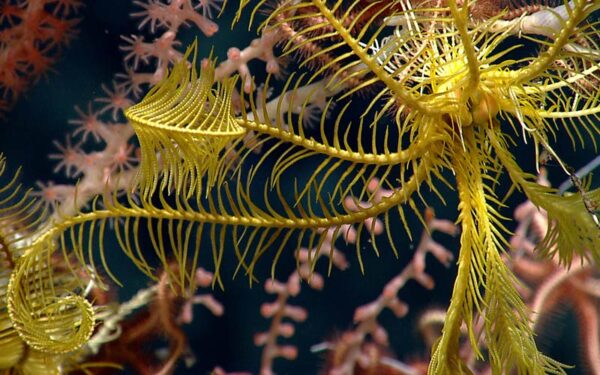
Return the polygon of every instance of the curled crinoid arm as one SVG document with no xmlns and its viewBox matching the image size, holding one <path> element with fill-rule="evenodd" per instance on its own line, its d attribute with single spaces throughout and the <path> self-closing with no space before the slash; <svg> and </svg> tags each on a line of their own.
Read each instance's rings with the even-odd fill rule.
<svg viewBox="0 0 600 375">
<path fill-rule="evenodd" d="M 144 194 L 151 194 L 156 190 L 160 179 L 160 190 L 174 190 L 177 195 L 185 191 L 186 195 L 206 193 L 225 173 L 221 157 L 224 150 L 229 143 L 245 135 L 245 129 L 239 126 L 232 115 L 231 97 L 235 79 L 230 79 L 214 88 L 213 74 L 214 66 L 210 63 L 203 69 L 199 77 L 194 66 L 196 62 L 196 44 L 187 50 L 185 58 L 175 66 L 166 79 L 152 89 L 140 104 L 130 107 L 125 114 L 130 120 L 138 137 L 142 154 L 142 161 L 140 167 L 140 185 Z M 203 188 L 203 176 L 208 175 L 207 187 Z M 193 60 L 188 63 L 187 58 L 191 53 Z M 186 64 L 192 64 L 192 69 L 188 68 Z"/>
<path fill-rule="evenodd" d="M 31 196 L 30 191 L 25 190 L 18 181 L 18 173 L 7 180 L 4 174 L 6 167 L 4 158 L 0 155 L 0 224 L 0 248 L 4 265 L 0 272 L 7 283 L 0 293 L 3 295 L 0 318 L 3 322 L 1 335 L 5 338 L 3 345 L 4 353 L 11 353 L 14 363 L 5 356 L 2 360 L 3 368 L 36 366 L 29 361 L 43 360 L 41 353 L 46 353 L 47 366 L 38 371 L 58 371 L 53 367 L 52 358 L 67 353 L 84 344 L 94 328 L 94 314 L 90 303 L 86 301 L 83 295 L 86 281 L 66 266 L 68 263 L 51 256 L 51 251 L 32 254 L 28 251 L 29 244 L 33 241 L 38 230 L 44 227 L 44 220 L 48 219 L 47 205 Z"/>
</svg>

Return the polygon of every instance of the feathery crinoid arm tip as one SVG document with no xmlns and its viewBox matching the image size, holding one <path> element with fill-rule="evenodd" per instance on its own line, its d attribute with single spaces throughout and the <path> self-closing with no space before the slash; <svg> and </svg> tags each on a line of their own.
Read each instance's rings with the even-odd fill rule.
<svg viewBox="0 0 600 375">
<path fill-rule="evenodd" d="M 189 196 L 208 192 L 226 172 L 224 151 L 230 143 L 244 135 L 246 130 L 239 125 L 233 115 L 231 97 L 236 81 L 236 77 L 214 84 L 214 62 L 203 61 L 199 77 L 196 68 L 197 42 L 188 48 L 183 59 L 175 65 L 165 78 L 150 91 L 141 102 L 127 109 L 124 114 L 130 121 L 139 140 L 142 154 L 140 168 L 139 183 L 142 193 L 148 196 L 158 189 L 171 191 Z M 191 55 L 193 61 L 187 61 Z"/>
<path fill-rule="evenodd" d="M 581 190 L 561 196 L 552 191 L 546 191 L 538 185 L 533 185 L 529 188 L 532 202 L 545 210 L 551 223 L 547 234 L 537 246 L 538 251 L 550 258 L 557 253 L 559 261 L 568 266 L 573 260 L 574 256 L 587 260 L 596 264 L 600 261 L 600 224 L 598 220 L 598 209 L 600 205 L 600 188 L 589 190 L 589 180 L 582 183 Z"/>
<path fill-rule="evenodd" d="M 523 171 L 508 150 L 508 146 L 503 136 L 490 131 L 489 138 L 496 154 L 509 174 L 514 183 L 518 185 L 533 204 L 546 211 L 550 222 L 550 226 L 546 235 L 537 245 L 537 249 L 546 256 L 552 256 L 557 255 L 561 263 L 569 265 L 575 256 L 595 262 L 600 262 L 600 226 L 596 220 L 595 212 L 600 206 L 600 188 L 590 189 L 583 183 L 580 191 L 570 194 L 560 195 L 556 189 L 541 185 L 535 181 L 535 177 Z"/>
<path fill-rule="evenodd" d="M 45 205 L 31 196 L 29 191 L 24 189 L 18 181 L 18 173 L 0 186 L 0 250 L 3 254 L 3 267 L 0 277 L 5 278 L 5 289 L 0 292 L 2 296 L 0 319 L 3 323 L 0 334 L 3 338 L 0 348 L 2 352 L 12 352 L 14 346 L 24 341 L 27 346 L 40 352 L 57 354 L 71 352 L 82 346 L 93 332 L 95 321 L 93 308 L 82 294 L 84 281 L 75 273 L 76 267 L 72 267 L 61 259 L 53 256 L 57 244 L 51 240 L 41 247 L 31 248 L 39 231 L 46 227 L 45 221 L 48 217 Z M 0 180 L 6 167 L 4 158 L 0 156 Z"/>
</svg>

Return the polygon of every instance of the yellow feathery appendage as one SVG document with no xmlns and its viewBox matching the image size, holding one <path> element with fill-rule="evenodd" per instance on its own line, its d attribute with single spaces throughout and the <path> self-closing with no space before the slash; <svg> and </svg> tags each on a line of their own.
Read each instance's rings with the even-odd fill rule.
<svg viewBox="0 0 600 375">
<path fill-rule="evenodd" d="M 205 60 L 199 78 L 196 71 L 196 42 L 187 51 L 183 59 L 176 64 L 164 80 L 153 88 L 140 103 L 127 109 L 125 115 L 130 121 L 138 138 L 142 154 L 139 180 L 140 188 L 144 194 L 151 195 L 161 180 L 161 189 L 173 190 L 178 194 L 185 192 L 188 196 L 195 192 L 199 195 L 203 190 L 203 178 L 207 176 L 205 194 L 225 172 L 222 154 L 227 145 L 245 134 L 246 130 L 239 126 L 232 114 L 231 95 L 237 78 L 228 79 L 214 88 L 214 64 Z M 191 62 L 186 61 L 189 55 L 194 56 Z"/>
<path fill-rule="evenodd" d="M 87 342 L 94 329 L 95 320 L 93 306 L 80 294 L 83 290 L 81 283 L 70 270 L 66 269 L 59 273 L 53 267 L 51 260 L 54 249 L 50 248 L 37 247 L 32 251 L 25 253 L 12 275 L 8 286 L 9 292 L 7 302 L 9 314 L 15 328 L 23 340 L 30 346 L 41 351 L 53 353 L 68 353 L 78 349 Z"/>
<path fill-rule="evenodd" d="M 1 329 L 0 338 L 0 368 L 9 368 L 18 364 L 27 350 L 26 345 L 12 326 L 11 321 L 6 306 L 6 297 L 7 291 L 6 287 L 11 273 L 15 266 L 15 262 L 18 254 L 13 254 L 9 249 L 9 245 L 11 232 L 16 232 L 16 228 L 10 228 L 10 219 L 11 213 L 15 212 L 16 207 L 10 198 L 13 194 L 13 190 L 19 189 L 15 178 L 4 186 L 0 187 L 0 251 L 3 255 L 2 267 L 0 269 L 0 278 L 4 287 L 0 288 L 0 325 Z M 4 157 L 0 155 L 0 178 L 4 174 L 6 166 Z"/>
<path fill-rule="evenodd" d="M 18 183 L 18 173 L 0 187 L 0 252 L 2 256 L 0 267 L 0 369 L 11 369 L 17 373 L 30 375 L 45 374 L 59 374 L 69 367 L 70 360 L 76 355 L 75 350 L 85 344 L 94 327 L 92 305 L 77 295 L 81 289 L 81 280 L 58 258 L 49 259 L 48 254 L 33 255 L 26 250 L 28 243 L 47 217 L 42 205 L 28 195 Z M 0 177 L 3 177 L 6 166 L 4 158 L 0 154 Z M 20 284 L 15 285 L 15 278 L 20 280 Z M 73 331 L 81 333 L 73 335 Z"/>
<path fill-rule="evenodd" d="M 460 356 L 458 343 L 462 321 L 467 322 L 468 337 L 477 356 L 483 356 L 479 349 L 479 334 L 473 324 L 479 315 L 483 317 L 482 325 L 492 373 L 504 374 L 516 369 L 518 374 L 563 374 L 563 365 L 538 352 L 528 320 L 527 309 L 515 286 L 517 281 L 508 268 L 501 256 L 508 244 L 502 237 L 502 232 L 507 232 L 497 211 L 493 206 L 500 202 L 489 186 L 495 182 L 486 175 L 497 173 L 498 166 L 488 154 L 482 151 L 487 140 L 485 132 L 475 132 L 473 128 L 467 128 L 464 134 L 464 142 L 457 151 L 454 166 L 460 203 L 459 222 L 461 226 L 461 249 L 458 261 L 458 273 L 442 337 L 437 344 L 430 365 L 430 372 L 436 374 L 449 374 L 470 373 Z M 479 290 L 484 285 L 484 294 Z"/>
<path fill-rule="evenodd" d="M 600 262 L 600 225 L 594 218 L 593 214 L 600 199 L 600 188 L 579 193 L 560 196 L 556 189 L 535 183 L 534 176 L 524 173 L 507 150 L 506 141 L 499 135 L 490 134 L 490 139 L 500 158 L 515 181 L 534 204 L 545 210 L 549 219 L 552 224 L 542 241 L 537 246 L 538 250 L 544 257 L 553 257 L 557 255 L 559 260 L 567 266 L 571 263 L 575 255 L 590 262 Z"/>
</svg>

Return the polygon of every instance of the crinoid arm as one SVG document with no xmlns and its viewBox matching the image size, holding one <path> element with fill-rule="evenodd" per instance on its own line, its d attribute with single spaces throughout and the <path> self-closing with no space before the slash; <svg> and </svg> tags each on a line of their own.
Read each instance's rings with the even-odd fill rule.
<svg viewBox="0 0 600 375">
<path fill-rule="evenodd" d="M 223 150 L 233 141 L 243 136 L 246 130 L 238 124 L 232 115 L 231 97 L 236 78 L 231 78 L 214 88 L 214 66 L 207 60 L 199 77 L 195 68 L 198 42 L 194 42 L 188 49 L 181 63 L 175 65 L 167 78 L 152 88 L 141 104 L 127 109 L 126 114 L 134 128 L 144 157 L 140 167 L 139 184 L 143 195 L 150 195 L 155 192 L 160 181 L 160 190 L 166 189 L 177 194 L 194 194 L 207 193 L 215 183 L 222 183 L 222 178 L 227 172 L 223 170 L 226 166 L 225 158 L 221 158 Z M 205 175 L 207 178 L 206 187 L 203 187 Z M 189 55 L 193 57 L 192 61 L 187 62 Z M 191 64 L 194 68 L 188 68 L 186 64 Z"/>
<path fill-rule="evenodd" d="M 0 155 L 0 177 L 4 183 L 0 186 L 0 250 L 3 254 L 2 275 L 6 287 L 2 289 L 2 339 L 0 360 L 3 368 L 20 368 L 27 373 L 34 369 L 46 373 L 56 373 L 60 357 L 83 345 L 91 335 L 95 324 L 93 306 L 82 295 L 85 285 L 85 278 L 80 278 L 76 268 L 69 269 L 67 262 L 63 262 L 52 254 L 56 248 L 51 245 L 32 252 L 30 246 L 40 228 L 45 226 L 44 222 L 48 217 L 45 206 L 30 195 L 30 191 L 23 188 L 19 181 L 18 172 L 6 182 L 6 163 L 4 157 Z"/>
</svg>

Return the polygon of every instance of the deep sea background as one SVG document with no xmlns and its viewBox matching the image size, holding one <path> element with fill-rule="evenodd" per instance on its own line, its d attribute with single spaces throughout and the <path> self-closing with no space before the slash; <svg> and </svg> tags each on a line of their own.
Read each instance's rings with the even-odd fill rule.
<svg viewBox="0 0 600 375">
<path fill-rule="evenodd" d="M 123 44 L 119 36 L 139 33 L 129 13 L 138 9 L 128 0 L 98 0 L 88 2 L 82 11 L 78 37 L 64 51 L 61 59 L 54 69 L 21 99 L 5 120 L 0 120 L 0 152 L 7 157 L 11 170 L 22 166 L 22 181 L 28 185 L 38 181 L 66 181 L 62 176 L 52 173 L 53 164 L 46 156 L 56 150 L 51 141 L 56 139 L 62 142 L 73 127 L 66 122 L 77 117 L 73 106 L 85 107 L 90 100 L 103 95 L 100 84 L 109 84 L 115 74 L 123 71 L 123 54 L 117 47 Z M 378 258 L 368 247 L 363 249 L 365 273 L 360 272 L 353 248 L 345 252 L 352 266 L 344 272 L 335 270 L 326 281 L 324 291 L 314 291 L 305 287 L 300 295 L 290 301 L 308 309 L 309 321 L 296 325 L 297 332 L 291 340 L 284 340 L 299 346 L 300 354 L 296 361 L 276 360 L 275 369 L 278 374 L 316 374 L 323 361 L 322 355 L 311 353 L 308 348 L 351 327 L 354 308 L 376 298 L 387 281 L 406 265 L 416 244 L 408 238 L 402 229 L 394 233 L 400 253 L 398 260 L 384 245 Z M 197 364 L 190 369 L 179 366 L 175 374 L 206 374 L 218 364 L 228 371 L 249 371 L 257 373 L 261 350 L 253 345 L 253 335 L 268 328 L 270 323 L 259 315 L 260 304 L 274 299 L 264 293 L 260 284 L 249 289 L 247 279 L 242 276 L 232 280 L 225 276 L 225 291 L 215 290 L 214 294 L 225 306 L 225 316 L 217 319 L 202 307 L 195 308 L 195 322 L 186 328 L 191 347 L 197 358 Z M 430 259 L 427 270 L 434 276 L 437 287 L 429 292 L 412 281 L 401 291 L 400 298 L 410 304 L 410 313 L 400 321 L 387 311 L 381 315 L 381 324 L 388 329 L 392 346 L 401 360 L 428 356 L 414 325 L 419 315 L 426 309 L 434 307 L 446 308 L 455 274 L 455 267 L 447 269 Z M 550 321 L 539 338 L 540 345 L 546 353 L 566 363 L 577 364 L 577 337 L 573 314 L 566 306 L 559 318 Z M 198 35 L 202 55 L 206 56 L 213 45 L 215 56 L 223 58 L 228 47 L 244 48 L 254 36 L 243 24 L 230 32 L 227 21 L 221 24 L 221 31 L 211 38 Z M 148 285 L 148 281 L 131 267 L 117 254 L 114 258 L 115 271 L 127 288 L 120 293 L 124 298 Z M 597 154 L 592 148 L 572 152 L 570 141 L 559 135 L 557 149 L 569 165 L 578 169 Z M 454 220 L 456 216 L 456 196 L 446 187 L 440 189 L 447 198 L 446 207 L 426 191 L 439 217 Z M 277 275 L 284 280 L 295 266 L 291 254 L 277 267 Z M 566 178 L 559 168 L 550 166 L 550 177 L 556 185 Z M 456 253 L 459 241 L 440 234 L 438 239 Z M 528 150 L 520 159 L 529 171 L 533 170 L 533 155 Z M 409 215 L 414 239 L 419 239 L 421 227 L 417 219 Z M 231 255 L 222 269 L 223 275 L 231 275 L 236 264 Z M 187 29 L 180 34 L 187 43 L 197 35 L 195 29 Z M 264 281 L 269 274 L 270 262 L 263 262 L 259 274 Z M 509 208 L 524 199 L 516 193 L 508 200 Z M 311 172 L 311 165 L 299 165 L 299 174 Z M 326 274 L 327 262 L 321 262 L 319 271 Z M 263 71 L 262 64 L 251 64 L 255 71 Z M 571 370 L 569 374 L 584 374 L 583 370 Z M 503 210 L 504 214 L 511 217 L 511 210 Z"/>
</svg>

